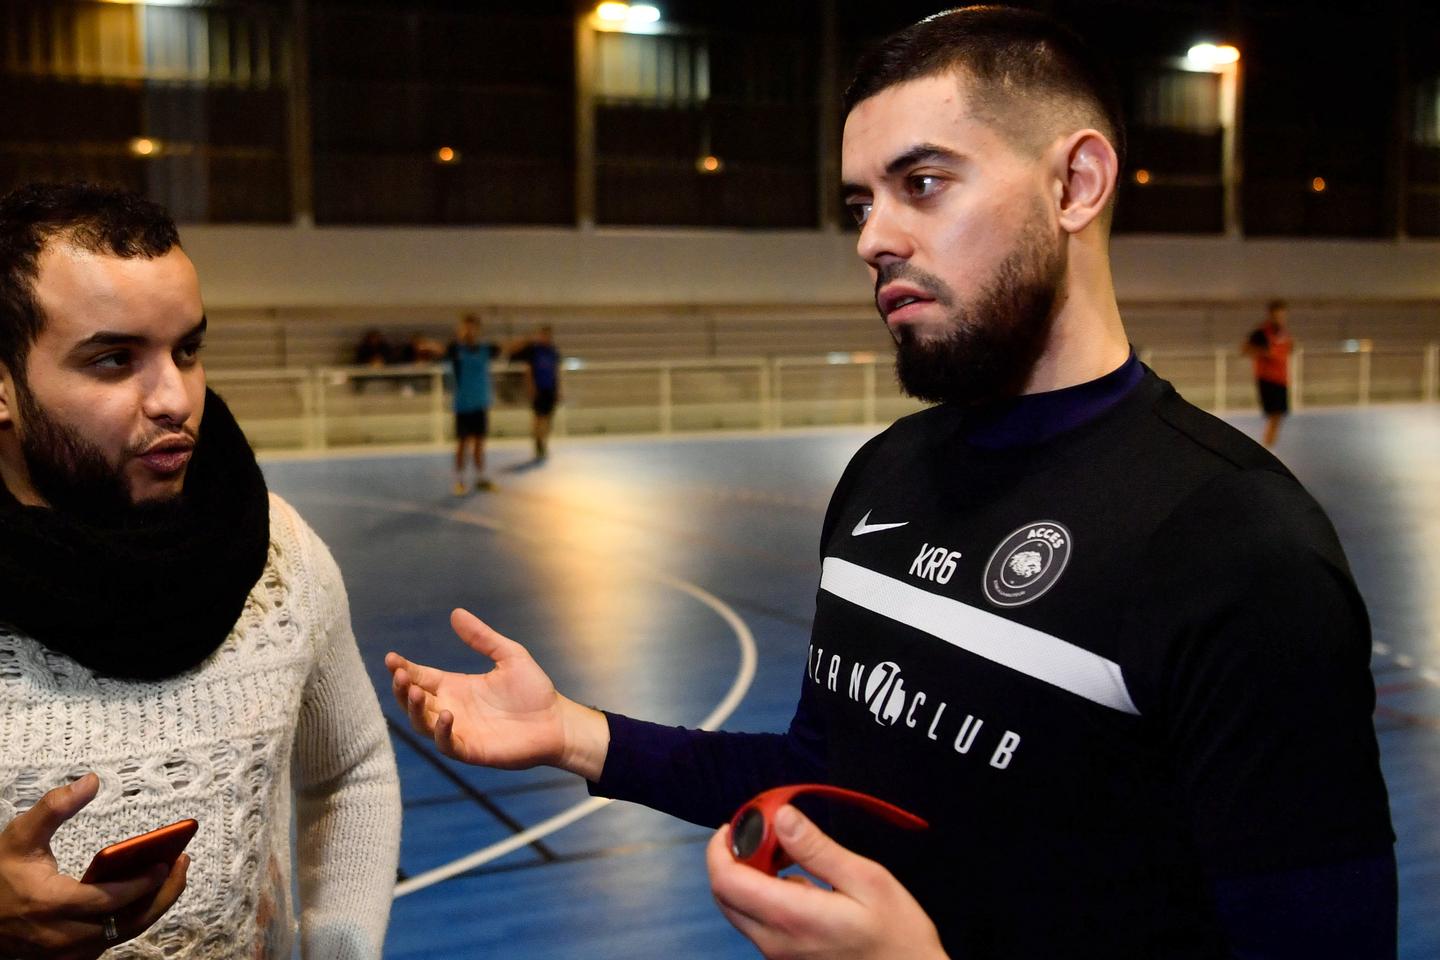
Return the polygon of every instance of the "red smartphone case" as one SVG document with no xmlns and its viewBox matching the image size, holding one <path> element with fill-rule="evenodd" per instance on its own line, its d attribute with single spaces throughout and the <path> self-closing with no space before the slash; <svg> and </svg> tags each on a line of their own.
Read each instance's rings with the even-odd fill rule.
<svg viewBox="0 0 1440 960">
<path fill-rule="evenodd" d="M 96 854 L 82 878 L 82 883 L 104 883 L 129 879 L 139 876 L 157 864 L 171 865 L 176 861 L 198 829 L 198 822 L 193 819 L 186 819 L 105 847 Z"/>
</svg>

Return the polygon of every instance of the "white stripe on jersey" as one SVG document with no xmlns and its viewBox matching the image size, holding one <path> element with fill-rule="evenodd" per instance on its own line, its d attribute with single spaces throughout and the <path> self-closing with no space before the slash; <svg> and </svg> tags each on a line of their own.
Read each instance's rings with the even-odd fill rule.
<svg viewBox="0 0 1440 960">
<path fill-rule="evenodd" d="M 1118 664 L 1068 642 L 987 611 L 927 591 L 839 558 L 824 558 L 820 588 L 844 600 L 928 634 L 971 653 L 1110 708 L 1134 715 L 1140 715 L 1130 696 Z"/>
</svg>

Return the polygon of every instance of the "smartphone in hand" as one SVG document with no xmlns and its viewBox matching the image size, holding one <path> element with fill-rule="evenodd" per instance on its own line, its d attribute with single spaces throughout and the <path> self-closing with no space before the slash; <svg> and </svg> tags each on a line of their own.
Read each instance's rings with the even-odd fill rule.
<svg viewBox="0 0 1440 960">
<path fill-rule="evenodd" d="M 186 819 L 105 847 L 94 856 L 81 881 L 88 884 L 120 881 L 140 876 L 157 864 L 173 865 L 198 829 L 198 822 L 193 819 Z"/>
</svg>

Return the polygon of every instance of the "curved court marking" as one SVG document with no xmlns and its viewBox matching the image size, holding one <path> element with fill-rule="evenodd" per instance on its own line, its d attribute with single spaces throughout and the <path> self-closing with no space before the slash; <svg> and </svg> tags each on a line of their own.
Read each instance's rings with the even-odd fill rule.
<svg viewBox="0 0 1440 960">
<path fill-rule="evenodd" d="M 691 596 L 717 613 L 733 631 L 740 650 L 740 664 L 734 681 L 723 699 L 699 724 L 700 729 L 713 730 L 725 721 L 738 706 L 754 679 L 758 656 L 753 634 L 740 616 L 726 603 L 696 584 L 640 564 L 629 563 L 639 574 Z M 547 836 L 599 810 L 613 802 L 610 798 L 592 797 L 522 832 L 463 857 L 409 878 L 396 886 L 393 897 L 399 898 L 488 863 Z M 340 506 L 355 506 L 401 513 L 418 514 L 470 525 L 552 547 L 548 541 L 513 530 L 500 521 L 462 510 L 447 510 L 422 503 L 327 495 L 304 497 Z"/>
</svg>

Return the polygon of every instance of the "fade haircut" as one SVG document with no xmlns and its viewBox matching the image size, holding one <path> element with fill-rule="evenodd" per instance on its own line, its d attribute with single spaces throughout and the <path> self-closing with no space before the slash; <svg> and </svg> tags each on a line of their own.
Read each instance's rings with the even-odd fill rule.
<svg viewBox="0 0 1440 960">
<path fill-rule="evenodd" d="M 180 244 L 174 221 L 160 205 L 120 189 L 77 183 L 36 183 L 23 186 L 0 198 L 0 360 L 20 384 L 24 385 L 24 366 L 30 348 L 43 330 L 45 317 L 35 297 L 34 286 L 38 278 L 40 256 L 50 243 L 63 243 L 81 251 L 127 259 L 160 257 Z"/>
<path fill-rule="evenodd" d="M 1049 17 L 1036 11 L 1000 6 L 969 6 L 936 13 L 889 37 L 862 57 L 843 101 L 847 115 L 861 102 L 897 84 L 947 74 L 963 75 L 969 82 L 969 107 L 973 114 L 1023 151 L 1036 154 L 1061 133 L 1093 126 L 1111 142 L 1123 169 L 1126 148 L 1124 127 L 1115 83 L 1105 65 L 1078 35 Z"/>
</svg>

